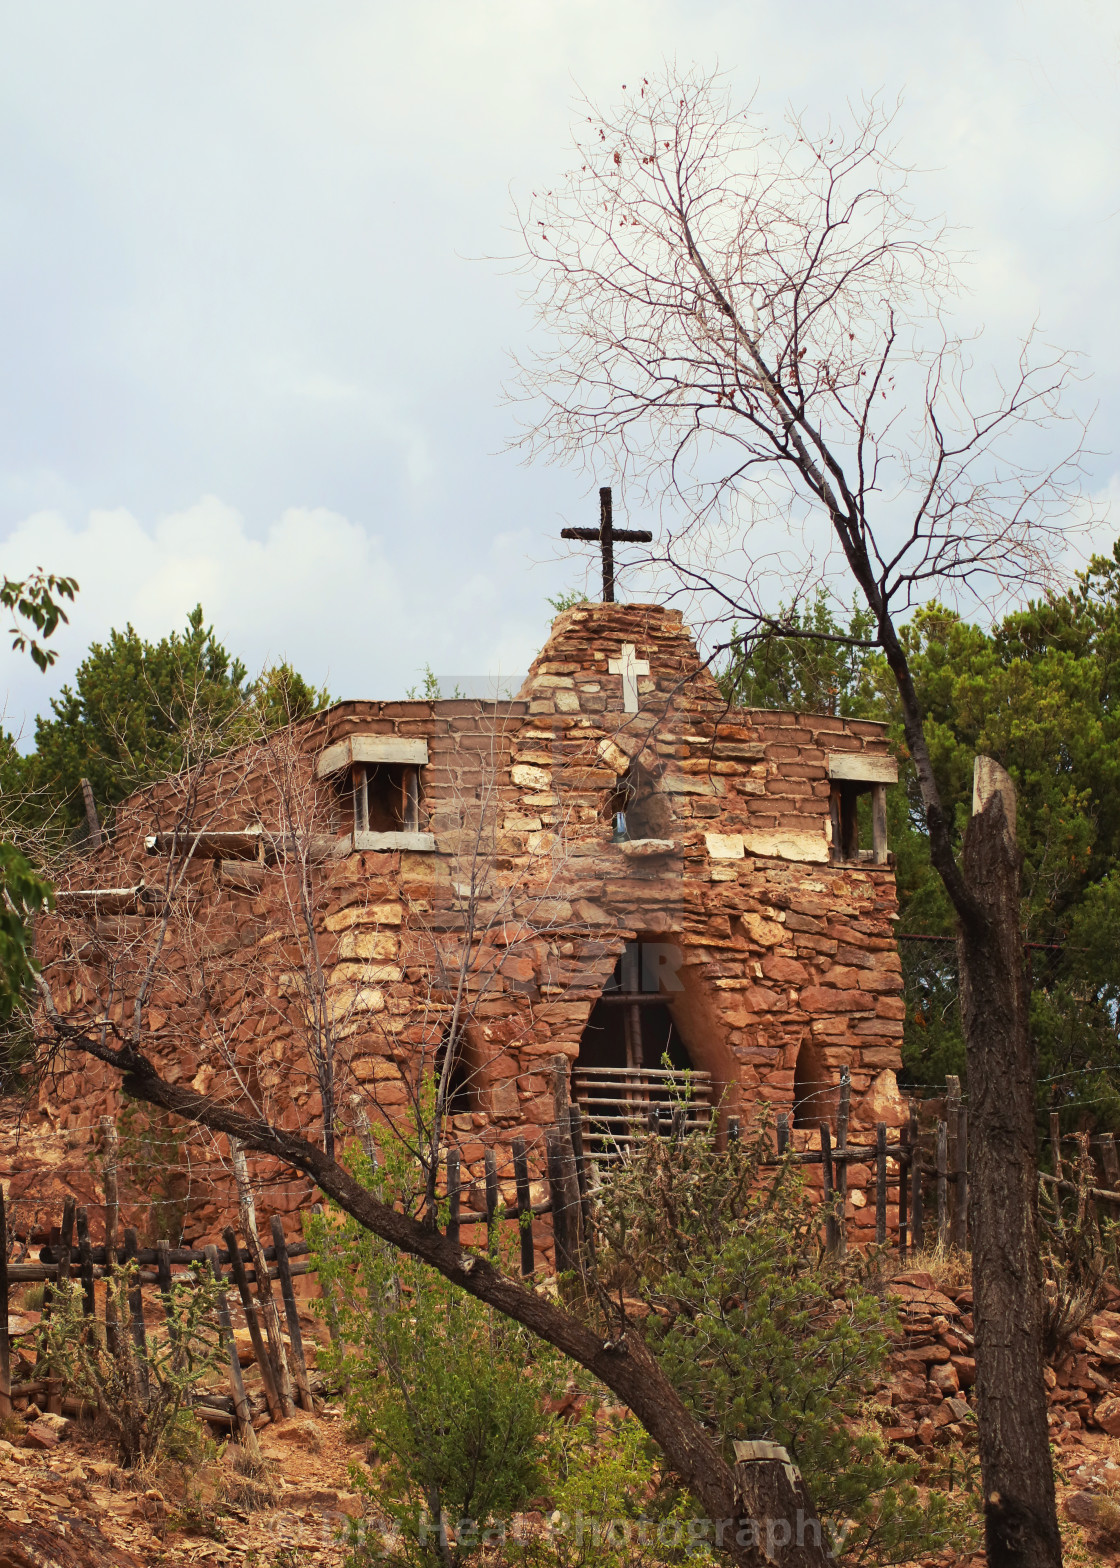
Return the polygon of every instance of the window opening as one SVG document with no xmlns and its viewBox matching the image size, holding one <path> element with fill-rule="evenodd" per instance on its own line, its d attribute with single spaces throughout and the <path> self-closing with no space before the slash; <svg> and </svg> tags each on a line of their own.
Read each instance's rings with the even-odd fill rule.
<svg viewBox="0 0 1120 1568">
<path fill-rule="evenodd" d="M 352 788 L 354 832 L 417 832 L 419 828 L 419 770 L 415 765 L 383 763 L 356 763 L 352 770 Z"/>
<path fill-rule="evenodd" d="M 830 812 L 832 828 L 831 858 L 836 862 L 853 863 L 864 861 L 883 864 L 888 862 L 887 839 L 886 786 L 880 783 L 846 780 L 833 780 L 830 791 Z"/>
</svg>

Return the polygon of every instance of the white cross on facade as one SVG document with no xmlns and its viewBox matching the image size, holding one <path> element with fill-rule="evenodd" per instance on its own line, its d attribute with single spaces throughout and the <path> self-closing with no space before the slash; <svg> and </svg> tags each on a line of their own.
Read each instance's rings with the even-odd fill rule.
<svg viewBox="0 0 1120 1568">
<path fill-rule="evenodd" d="M 650 665 L 648 660 L 640 660 L 635 657 L 636 649 L 634 644 L 622 644 L 620 659 L 609 659 L 608 669 L 611 674 L 620 674 L 622 678 L 624 712 L 637 713 L 639 709 L 637 676 L 650 674 Z"/>
</svg>

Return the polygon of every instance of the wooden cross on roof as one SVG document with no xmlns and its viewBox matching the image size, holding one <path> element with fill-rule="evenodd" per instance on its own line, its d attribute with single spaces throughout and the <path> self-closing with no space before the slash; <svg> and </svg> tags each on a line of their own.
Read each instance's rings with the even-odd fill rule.
<svg viewBox="0 0 1120 1568">
<path fill-rule="evenodd" d="M 612 491 L 610 486 L 599 488 L 601 522 L 599 529 L 581 528 L 566 528 L 561 530 L 561 538 L 599 543 L 602 555 L 603 587 L 603 603 L 615 603 L 614 560 L 613 544 L 616 540 L 627 542 L 652 542 L 653 535 L 650 531 L 614 529 L 612 521 Z"/>
</svg>

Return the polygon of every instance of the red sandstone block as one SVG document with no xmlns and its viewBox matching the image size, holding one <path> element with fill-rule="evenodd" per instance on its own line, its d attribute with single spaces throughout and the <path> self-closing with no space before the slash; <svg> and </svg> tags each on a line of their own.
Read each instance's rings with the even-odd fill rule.
<svg viewBox="0 0 1120 1568">
<path fill-rule="evenodd" d="M 876 1006 L 876 1017 L 895 1020 L 904 1019 L 906 1012 L 906 1004 L 902 997 L 880 996 Z"/>
<path fill-rule="evenodd" d="M 791 958 L 770 954 L 762 962 L 763 973 L 766 977 L 777 982 L 803 985 L 808 982 L 809 976 L 805 966 Z"/>
<path fill-rule="evenodd" d="M 865 978 L 860 972 L 852 968 L 839 965 L 834 965 L 825 970 L 822 979 L 822 984 L 844 990 L 859 989 L 863 983 Z"/>
<path fill-rule="evenodd" d="M 836 941 L 827 937 L 810 934 L 803 934 L 799 933 L 796 940 L 797 950 L 803 956 L 817 954 L 828 956 L 834 955 L 838 949 Z"/>
<path fill-rule="evenodd" d="M 800 996 L 800 1005 L 807 1012 L 832 1013 L 870 1011 L 875 1007 L 876 998 L 859 990 L 842 990 L 819 986 L 810 986 L 802 989 Z"/>
<path fill-rule="evenodd" d="M 900 992 L 905 988 L 902 974 L 879 970 L 861 972 L 861 983 L 866 990 L 874 992 Z"/>
<path fill-rule="evenodd" d="M 867 1066 L 882 1068 L 897 1068 L 900 1058 L 897 1048 L 889 1047 L 876 1048 L 866 1047 L 860 1051 L 860 1061 Z"/>
</svg>

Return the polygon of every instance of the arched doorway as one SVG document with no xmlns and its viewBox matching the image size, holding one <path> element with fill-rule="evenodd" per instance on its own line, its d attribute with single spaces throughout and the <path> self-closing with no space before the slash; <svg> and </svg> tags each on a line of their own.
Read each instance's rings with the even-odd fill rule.
<svg viewBox="0 0 1120 1568">
<path fill-rule="evenodd" d="M 635 1128 L 650 1125 L 652 1117 L 665 1129 L 692 1130 L 708 1124 L 713 1097 L 712 1075 L 697 1068 L 673 1013 L 674 999 L 684 991 L 677 973 L 680 967 L 680 949 L 660 938 L 628 942 L 585 1027 L 573 1073 L 573 1093 L 583 1112 L 592 1152 L 602 1159 L 622 1154 Z"/>
</svg>

